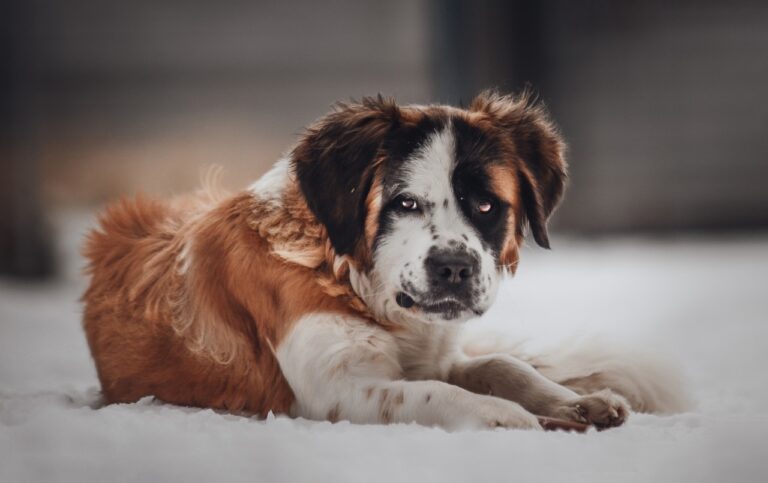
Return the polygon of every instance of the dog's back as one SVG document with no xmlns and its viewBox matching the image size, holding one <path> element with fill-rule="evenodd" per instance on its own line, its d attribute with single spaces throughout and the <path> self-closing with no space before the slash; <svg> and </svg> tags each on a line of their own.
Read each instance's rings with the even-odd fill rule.
<svg viewBox="0 0 768 483">
<path fill-rule="evenodd" d="M 263 373 L 253 368 L 265 366 L 251 350 L 231 351 L 224 360 L 190 349 L 190 339 L 195 336 L 200 343 L 207 343 L 216 337 L 228 337 L 233 345 L 250 346 L 249 335 L 237 332 L 235 322 L 224 328 L 221 321 L 206 335 L 189 331 L 191 319 L 186 319 L 196 296 L 190 286 L 189 273 L 191 232 L 205 223 L 193 223 L 215 208 L 209 200 L 199 196 L 160 202 L 140 197 L 133 200 L 122 200 L 108 207 L 98 221 L 100 226 L 89 234 L 84 249 L 91 281 L 85 295 L 84 328 L 101 384 L 106 403 L 135 401 L 149 394 L 170 403 L 259 413 L 280 403 L 266 399 L 290 399 L 280 381 L 265 381 Z M 224 320 L 238 317 L 229 313 L 222 316 Z M 210 327 L 216 321 L 209 321 L 204 327 Z"/>
</svg>

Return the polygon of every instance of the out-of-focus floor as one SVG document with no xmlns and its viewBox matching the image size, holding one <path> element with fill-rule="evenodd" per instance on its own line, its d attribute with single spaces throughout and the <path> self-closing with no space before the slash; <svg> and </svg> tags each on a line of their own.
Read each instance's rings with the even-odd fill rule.
<svg viewBox="0 0 768 483">
<path fill-rule="evenodd" d="M 768 382 L 764 373 L 768 360 L 768 236 L 662 239 L 626 238 L 589 240 L 554 237 L 554 250 L 525 249 L 517 277 L 502 284 L 496 306 L 481 320 L 470 324 L 471 330 L 493 329 L 529 339 L 532 351 L 572 336 L 598 336 L 659 355 L 682 368 L 697 407 L 689 413 L 672 416 L 633 415 L 624 428 L 584 435 L 511 431 L 453 433 L 410 425 L 359 426 L 271 417 L 266 421 L 166 405 L 147 400 L 134 404 L 93 409 L 98 398 L 96 377 L 81 330 L 79 297 L 84 287 L 76 248 L 91 219 L 87 216 L 67 214 L 56 217 L 64 263 L 62 279 L 39 286 L 0 280 L 0 481 L 402 481 L 652 481 L 765 481 L 768 477 L 765 438 L 768 431 Z"/>
</svg>

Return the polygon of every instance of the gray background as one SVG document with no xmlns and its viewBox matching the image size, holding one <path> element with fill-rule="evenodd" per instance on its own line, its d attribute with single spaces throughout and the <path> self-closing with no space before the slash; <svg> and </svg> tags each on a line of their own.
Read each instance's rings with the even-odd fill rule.
<svg viewBox="0 0 768 483">
<path fill-rule="evenodd" d="M 513 92 L 529 84 L 549 106 L 568 141 L 572 178 L 566 202 L 553 220 L 555 230 L 590 235 L 618 232 L 666 233 L 763 230 L 768 224 L 768 136 L 768 3 L 753 1 L 720 2 L 664 1 L 387 1 L 276 2 L 228 1 L 13 0 L 0 7 L 2 82 L 0 92 L 0 154 L 5 175 L 0 183 L 4 210 L 0 220 L 0 271 L 20 275 L 46 275 L 56 269 L 45 221 L 64 209 L 93 209 L 116 196 L 141 191 L 163 195 L 194 188 L 204 167 L 218 163 L 225 168 L 224 185 L 239 189 L 264 171 L 293 141 L 307 123 L 324 113 L 333 101 L 382 92 L 404 102 L 468 102 L 477 91 L 490 86 Z"/>
</svg>

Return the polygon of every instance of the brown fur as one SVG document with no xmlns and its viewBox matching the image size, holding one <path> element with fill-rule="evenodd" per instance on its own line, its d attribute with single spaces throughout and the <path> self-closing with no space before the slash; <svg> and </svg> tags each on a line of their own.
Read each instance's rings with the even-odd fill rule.
<svg viewBox="0 0 768 483">
<path fill-rule="evenodd" d="M 260 414 L 273 410 L 287 413 L 294 398 L 272 352 L 295 320 L 304 314 L 320 310 L 363 315 L 364 308 L 346 284 L 336 281 L 323 232 L 304 207 L 287 205 L 280 209 L 293 211 L 290 221 L 245 193 L 227 199 L 205 213 L 205 203 L 185 201 L 166 203 L 138 198 L 134 202 L 122 201 L 110 207 L 101 219 L 101 230 L 90 234 L 84 251 L 90 262 L 91 285 L 85 295 L 86 305 L 84 326 L 107 402 L 130 402 L 150 394 L 168 402 Z M 304 251 L 303 263 L 290 263 L 280 257 L 297 257 Z M 189 262 L 181 258 L 185 246 L 193 238 L 194 244 L 188 251 Z M 185 273 L 180 273 L 182 263 L 189 263 Z M 271 247 L 280 250 L 281 256 L 271 253 Z"/>
<path fill-rule="evenodd" d="M 513 162 L 508 166 L 517 172 L 518 186 L 516 193 L 523 206 L 522 215 L 517 221 L 518 238 L 522 238 L 522 232 L 527 222 L 534 238 L 539 245 L 549 249 L 549 243 L 546 227 L 547 220 L 559 203 L 564 193 L 566 177 L 565 145 L 558 131 L 541 105 L 536 103 L 531 94 L 526 92 L 517 97 L 499 95 L 491 90 L 477 95 L 470 107 L 471 111 L 485 113 L 491 125 L 485 129 L 500 129 L 510 134 L 509 141 L 514 144 L 506 149 L 514 152 L 508 159 Z"/>
</svg>

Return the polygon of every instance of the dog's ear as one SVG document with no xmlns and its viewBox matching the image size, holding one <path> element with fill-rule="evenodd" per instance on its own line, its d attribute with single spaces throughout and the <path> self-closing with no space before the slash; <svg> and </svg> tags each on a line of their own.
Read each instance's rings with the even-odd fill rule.
<svg viewBox="0 0 768 483">
<path fill-rule="evenodd" d="M 359 102 L 337 104 L 333 111 L 312 125 L 292 152 L 292 157 L 300 187 L 311 211 L 325 227 L 335 251 L 339 254 L 353 254 L 358 241 L 364 233 L 366 210 L 366 198 L 371 186 L 381 146 L 387 135 L 399 122 L 401 112 L 393 100 L 379 97 L 364 98 Z"/>
<path fill-rule="evenodd" d="M 542 247 L 549 248 L 549 241 L 547 231 L 547 221 L 562 197 L 564 191 L 566 178 L 565 146 L 563 140 L 542 106 L 533 101 L 528 93 L 524 93 L 517 97 L 500 95 L 493 91 L 486 91 L 477 96 L 472 102 L 470 110 L 487 114 L 497 126 L 511 137 L 518 159 L 515 160 L 520 182 L 520 195 L 522 203 L 524 218 L 518 225 L 518 230 L 522 231 L 526 221 L 535 240 Z"/>
</svg>

